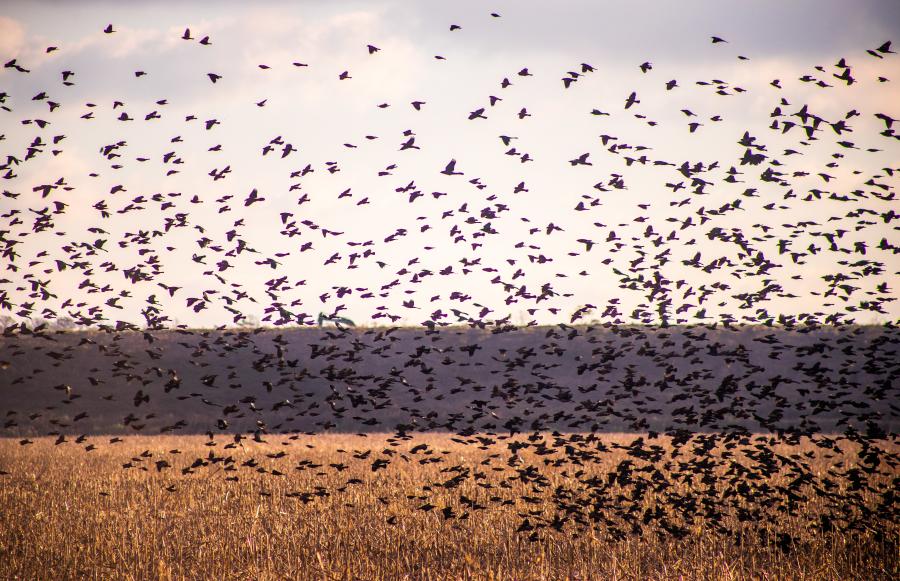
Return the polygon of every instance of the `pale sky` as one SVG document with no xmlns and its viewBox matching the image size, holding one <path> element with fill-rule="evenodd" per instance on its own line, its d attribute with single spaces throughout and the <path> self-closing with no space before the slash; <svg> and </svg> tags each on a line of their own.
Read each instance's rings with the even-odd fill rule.
<svg viewBox="0 0 900 581">
<path fill-rule="evenodd" d="M 660 301 L 668 298 L 669 322 L 713 321 L 725 315 L 746 322 L 817 313 L 863 323 L 898 319 L 898 255 L 880 242 L 895 244 L 900 145 L 877 114 L 900 119 L 900 5 L 896 2 L 451 2 L 368 2 L 220 3 L 6 2 L 0 14 L 0 59 L 16 62 L 0 70 L 0 93 L 5 93 L 0 163 L 22 160 L 3 169 L 0 230 L 18 256 L 0 263 L 0 314 L 22 319 L 102 314 L 108 321 L 144 322 L 140 314 L 153 295 L 169 324 L 228 325 L 241 314 L 277 322 L 279 305 L 296 315 L 339 311 L 359 323 L 458 321 L 451 309 L 490 320 L 510 316 L 513 323 L 569 322 L 579 308 L 592 304 L 583 319 L 657 322 Z M 746 131 L 764 156 L 759 165 L 741 164 L 747 151 Z M 49 211 L 52 225 L 34 234 L 37 220 Z M 36 190 L 63 177 L 70 189 Z M 702 171 L 687 177 L 678 169 L 685 163 Z M 38 136 L 44 142 L 26 162 L 29 147 Z M 459 176 L 440 173 L 452 158 Z M 127 269 L 144 274 L 133 282 L 123 274 Z M 88 253 L 89 245 L 104 239 L 103 249 Z M 254 188 L 262 200 L 244 205 Z M 585 153 L 591 165 L 571 164 Z M 230 167 L 220 180 L 209 175 Z M 810 140 L 802 125 L 816 128 Z"/>
</svg>

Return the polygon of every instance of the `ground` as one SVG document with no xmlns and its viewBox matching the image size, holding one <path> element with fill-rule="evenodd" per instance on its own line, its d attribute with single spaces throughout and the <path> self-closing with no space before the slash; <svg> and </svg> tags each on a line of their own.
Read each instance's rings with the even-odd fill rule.
<svg viewBox="0 0 900 581">
<path fill-rule="evenodd" d="M 114 444 L 102 436 L 55 445 L 56 438 L 0 440 L 0 577 L 4 579 L 490 579 L 889 579 L 899 574 L 896 505 L 883 507 L 898 471 L 892 466 L 868 473 L 860 491 L 849 467 L 859 465 L 859 447 L 842 440 L 839 453 L 806 440 L 790 445 L 761 435 L 730 449 L 722 439 L 701 455 L 697 435 L 677 453 L 670 438 L 631 434 L 575 435 L 570 449 L 598 451 L 581 459 L 535 443 L 574 436 L 544 433 L 509 438 L 480 434 L 467 438 L 445 434 L 422 434 L 406 439 L 384 434 L 267 436 L 264 443 L 219 436 L 132 436 Z M 755 471 L 753 450 L 765 448 L 789 462 L 767 478 L 728 478 L 729 460 Z M 796 458 L 814 474 L 812 481 L 797 484 L 789 459 Z M 688 466 L 699 466 L 712 459 L 714 480 L 690 476 Z M 897 443 L 883 441 L 876 454 L 889 461 L 897 453 Z M 619 478 L 624 460 L 632 475 Z"/>
</svg>

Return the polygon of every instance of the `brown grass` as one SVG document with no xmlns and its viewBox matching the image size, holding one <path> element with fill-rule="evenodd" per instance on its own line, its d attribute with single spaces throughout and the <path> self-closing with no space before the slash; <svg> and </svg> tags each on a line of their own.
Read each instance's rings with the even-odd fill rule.
<svg viewBox="0 0 900 581">
<path fill-rule="evenodd" d="M 652 522 L 637 534 L 614 513 L 630 503 L 631 488 L 617 485 L 608 491 L 609 516 L 626 534 L 617 540 L 613 524 L 580 525 L 569 520 L 560 532 L 548 527 L 536 529 L 536 540 L 517 530 L 525 514 L 533 525 L 548 522 L 558 511 L 553 499 L 564 486 L 578 499 L 592 494 L 582 483 L 588 474 L 605 475 L 627 455 L 616 448 L 585 464 L 579 481 L 574 464 L 549 465 L 529 450 L 517 453 L 522 464 L 509 466 L 508 440 L 481 448 L 456 442 L 446 435 L 430 434 L 399 442 L 382 435 L 329 435 L 267 438 L 268 443 L 245 442 L 228 450 L 220 437 L 212 447 L 204 436 L 133 437 L 112 446 L 106 437 L 54 446 L 54 439 L 41 438 L 24 447 L 15 440 L 0 440 L 0 483 L 0 579 L 780 579 L 885 579 L 898 577 L 898 526 L 891 513 L 871 516 L 864 530 L 824 533 L 810 525 L 836 506 L 808 491 L 790 516 L 779 511 L 778 503 L 764 510 L 765 517 L 741 524 L 732 513 L 719 523 L 728 533 L 703 520 L 685 524 L 689 534 L 682 539 L 660 534 Z M 776 445 L 779 454 L 813 453 L 806 461 L 816 478 L 833 477 L 836 463 L 856 461 L 855 449 L 847 443 L 832 458 L 814 444 Z M 709 495 L 706 485 L 676 481 L 684 456 L 656 463 L 674 484 L 673 493 Z M 253 457 L 260 465 L 227 472 L 219 461 L 184 475 L 181 469 L 210 453 L 234 458 L 236 466 Z M 456 489 L 439 486 L 454 476 L 451 466 L 462 466 L 485 476 L 465 478 Z M 662 505 L 675 515 L 668 498 L 652 490 L 635 504 L 640 508 Z M 535 465 L 547 479 L 542 485 L 523 481 L 516 470 Z M 898 473 L 894 467 L 870 480 L 873 490 L 884 490 Z M 388 448 L 396 451 L 388 468 L 373 473 L 370 464 Z M 785 485 L 792 478 L 786 469 L 756 487 Z M 630 443 L 635 435 L 603 435 L 603 444 Z M 775 539 L 780 531 L 795 539 L 789 548 L 779 547 Z M 487 508 L 474 510 L 460 502 L 461 494 Z M 296 467 L 304 459 L 323 466 L 297 471 Z M 862 497 L 874 509 L 879 496 L 867 491 Z M 173 467 L 157 472 L 154 462 L 165 458 Z M 418 443 L 427 443 L 433 452 L 409 452 Z M 371 449 L 368 459 L 355 459 L 353 453 Z M 446 520 L 440 509 L 451 506 L 455 516 Z M 896 453 L 896 444 L 884 444 L 887 457 Z M 663 438 L 653 441 L 671 453 L 671 447 Z M 349 468 L 338 472 L 330 463 L 345 463 Z M 427 502 L 437 507 L 429 512 L 417 509 Z M 87 453 L 82 447 L 92 442 L 99 448 Z M 848 483 L 841 480 L 836 494 L 843 494 Z M 720 492 L 729 486 L 721 479 L 716 486 Z M 121 468 L 132 457 L 135 469 Z M 282 459 L 265 456 L 284 450 Z M 635 459 L 636 468 L 653 463 Z M 709 454 L 721 458 L 721 446 Z M 363 483 L 345 484 L 354 477 Z"/>
</svg>

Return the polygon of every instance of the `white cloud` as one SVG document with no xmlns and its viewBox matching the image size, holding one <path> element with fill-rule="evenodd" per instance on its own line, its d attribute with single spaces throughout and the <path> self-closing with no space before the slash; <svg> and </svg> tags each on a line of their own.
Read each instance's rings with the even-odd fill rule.
<svg viewBox="0 0 900 581">
<path fill-rule="evenodd" d="M 12 18 L 0 16 L 0 54 L 5 59 L 10 59 L 16 57 L 21 51 L 25 44 L 25 28 L 22 23 Z"/>
</svg>

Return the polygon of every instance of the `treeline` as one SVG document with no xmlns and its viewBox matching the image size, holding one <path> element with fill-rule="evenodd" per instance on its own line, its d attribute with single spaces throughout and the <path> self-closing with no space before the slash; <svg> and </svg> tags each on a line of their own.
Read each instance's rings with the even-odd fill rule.
<svg viewBox="0 0 900 581">
<path fill-rule="evenodd" d="M 155 433 L 442 430 L 458 432 L 555 430 L 572 431 L 774 430 L 895 432 L 898 426 L 897 387 L 900 333 L 894 325 L 787 328 L 759 326 L 728 327 L 708 325 L 669 327 L 597 325 L 587 326 L 398 328 L 310 328 L 63 332 L 17 325 L 7 327 L 0 339 L 0 406 L 5 434 L 88 433 Z"/>
</svg>

